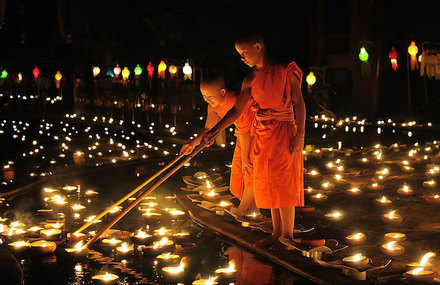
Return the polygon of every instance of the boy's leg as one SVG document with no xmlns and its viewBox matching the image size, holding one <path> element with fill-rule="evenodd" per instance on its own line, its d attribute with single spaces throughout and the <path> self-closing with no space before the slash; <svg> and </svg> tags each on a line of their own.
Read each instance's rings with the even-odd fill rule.
<svg viewBox="0 0 440 285">
<path fill-rule="evenodd" d="M 285 238 L 293 239 L 293 234 L 295 215 L 295 207 L 283 207 L 285 208 L 280 208 L 281 223 L 281 236 Z"/>
<path fill-rule="evenodd" d="M 272 247 L 275 243 L 280 243 L 278 239 L 280 237 L 281 233 L 281 218 L 279 209 L 271 209 L 271 216 L 273 228 L 273 230 L 272 234 L 268 237 L 261 240 L 255 243 L 254 245 L 258 247 L 265 247 L 269 246 Z"/>
</svg>

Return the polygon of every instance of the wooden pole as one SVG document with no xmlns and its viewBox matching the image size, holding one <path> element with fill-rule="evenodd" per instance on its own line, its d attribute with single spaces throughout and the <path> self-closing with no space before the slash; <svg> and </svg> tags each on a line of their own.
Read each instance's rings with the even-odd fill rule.
<svg viewBox="0 0 440 285">
<path fill-rule="evenodd" d="M 73 233 L 73 235 L 77 233 L 79 233 L 94 223 L 94 222 L 102 217 L 115 207 L 116 207 L 132 196 L 158 176 L 178 161 L 183 155 L 179 155 L 167 165 L 162 169 L 156 173 L 147 180 L 140 185 L 138 186 L 111 206 L 107 208 L 93 219 L 85 224 Z"/>
<path fill-rule="evenodd" d="M 89 248 L 98 238 L 104 234 L 115 224 L 133 208 L 154 190 L 167 179 L 178 170 L 187 162 L 191 159 L 202 150 L 206 146 L 206 142 L 202 142 L 197 148 L 182 161 L 178 164 L 154 184 L 140 195 L 139 197 L 130 204 L 122 211 L 111 221 L 106 225 L 91 239 L 83 246 L 83 250 Z"/>
</svg>

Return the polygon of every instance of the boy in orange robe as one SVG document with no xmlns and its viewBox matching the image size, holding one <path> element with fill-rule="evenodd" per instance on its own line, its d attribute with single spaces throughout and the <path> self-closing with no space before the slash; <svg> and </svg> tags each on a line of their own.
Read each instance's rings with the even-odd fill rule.
<svg viewBox="0 0 440 285">
<path fill-rule="evenodd" d="M 251 158 L 249 151 L 251 142 L 250 129 L 253 123 L 255 116 L 255 111 L 251 110 L 250 106 L 254 104 L 250 99 L 244 111 L 241 115 L 234 123 L 235 127 L 236 144 L 233 157 L 232 164 L 230 182 L 230 189 L 233 195 L 240 200 L 240 205 L 229 210 L 236 216 L 243 216 L 249 212 L 254 212 L 259 213 L 253 194 L 254 192 L 252 186 L 253 181 L 252 176 L 252 167 Z M 207 112 L 207 117 L 204 128 L 199 135 L 184 145 L 181 149 L 180 154 L 189 154 L 202 141 L 203 135 L 213 127 L 218 121 L 218 117 L 223 117 L 235 103 L 238 96 L 238 92 L 230 91 L 226 90 L 224 78 L 218 74 L 212 74 L 210 75 L 205 75 L 200 85 L 200 89 L 204 99 L 208 103 Z"/>
<path fill-rule="evenodd" d="M 241 114 L 251 96 L 255 101 L 256 114 L 254 144 L 253 149 L 254 161 L 253 165 L 254 173 L 254 194 L 257 207 L 270 209 L 273 229 L 272 235 L 256 243 L 255 246 L 269 246 L 271 250 L 278 251 L 285 248 L 284 244 L 280 242 L 280 238 L 293 240 L 293 235 L 295 212 L 295 206 L 304 206 L 303 171 L 303 161 L 302 150 L 304 146 L 305 120 L 305 105 L 301 90 L 302 72 L 294 62 L 287 65 L 276 63 L 269 58 L 264 43 L 263 37 L 258 34 L 251 34 L 236 41 L 235 47 L 243 62 L 254 69 L 243 81 L 240 94 L 235 104 L 217 125 L 205 134 L 205 140 L 211 145 L 213 137 L 237 119 Z"/>
</svg>

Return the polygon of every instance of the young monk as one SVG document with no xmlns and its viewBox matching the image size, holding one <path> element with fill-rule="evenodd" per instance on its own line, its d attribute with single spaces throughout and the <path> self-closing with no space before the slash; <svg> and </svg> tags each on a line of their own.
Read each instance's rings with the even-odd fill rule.
<svg viewBox="0 0 440 285">
<path fill-rule="evenodd" d="M 257 242 L 255 246 L 269 246 L 270 250 L 279 251 L 286 247 L 279 240 L 280 236 L 293 241 L 293 235 L 295 212 L 295 206 L 304 206 L 303 171 L 303 161 L 302 150 L 304 146 L 305 122 L 306 111 L 301 89 L 302 72 L 294 62 L 286 66 L 272 61 L 268 56 L 263 37 L 258 34 L 252 34 L 236 40 L 235 47 L 243 62 L 254 69 L 243 81 L 240 94 L 235 104 L 217 125 L 205 134 L 205 141 L 212 145 L 212 139 L 219 132 L 235 121 L 241 114 L 251 96 L 256 102 L 257 113 L 255 123 L 255 131 L 253 152 L 254 158 L 254 172 L 253 179 L 254 192 L 257 208 L 270 208 L 273 230 L 271 236 Z"/>
<path fill-rule="evenodd" d="M 252 185 L 253 181 L 252 176 L 252 167 L 251 158 L 249 152 L 251 141 L 250 130 L 256 113 L 249 108 L 254 102 L 249 101 L 243 113 L 235 122 L 235 136 L 237 136 L 235 148 L 232 163 L 230 182 L 230 189 L 233 195 L 240 200 L 240 206 L 229 209 L 233 215 L 241 217 L 250 212 L 254 212 L 259 213 L 259 209 L 256 207 Z M 207 112 L 207 117 L 204 128 L 199 135 L 181 147 L 180 154 L 190 154 L 198 144 L 202 141 L 203 135 L 213 127 L 218 122 L 218 118 L 224 116 L 235 103 L 238 97 L 238 92 L 232 91 L 228 91 L 225 87 L 225 82 L 223 77 L 218 74 L 213 74 L 209 75 L 205 75 L 200 85 L 200 89 L 204 99 L 208 103 Z"/>
</svg>

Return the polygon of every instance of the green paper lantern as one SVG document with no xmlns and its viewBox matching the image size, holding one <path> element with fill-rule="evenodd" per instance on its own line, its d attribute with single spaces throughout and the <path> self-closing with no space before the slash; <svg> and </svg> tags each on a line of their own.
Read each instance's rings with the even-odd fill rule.
<svg viewBox="0 0 440 285">
<path fill-rule="evenodd" d="M 139 64 L 135 67 L 134 72 L 136 76 L 140 76 L 142 73 L 142 69 Z"/>
<path fill-rule="evenodd" d="M 0 78 L 3 79 L 7 77 L 8 76 L 8 72 L 4 69 L 4 71 L 3 69 L 0 75 Z"/>
<path fill-rule="evenodd" d="M 369 57 L 369 55 L 366 49 L 364 48 L 366 47 L 361 47 L 359 54 L 359 59 L 364 62 L 367 62 Z"/>
</svg>

